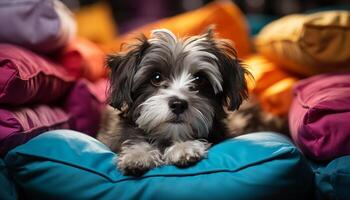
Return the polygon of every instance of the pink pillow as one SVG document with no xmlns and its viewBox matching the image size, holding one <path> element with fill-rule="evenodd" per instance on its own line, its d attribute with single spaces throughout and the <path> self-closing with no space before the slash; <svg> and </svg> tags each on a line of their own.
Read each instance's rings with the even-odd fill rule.
<svg viewBox="0 0 350 200">
<path fill-rule="evenodd" d="M 69 124 L 72 129 L 85 133 L 91 136 L 96 136 L 97 131 L 99 128 L 102 111 L 105 108 L 107 80 L 106 79 L 102 79 L 94 83 L 89 82 L 89 81 L 84 79 L 80 79 L 74 86 L 70 93 L 65 101 L 65 109 L 70 116 Z"/>
<path fill-rule="evenodd" d="M 39 56 L 36 54 L 23 48 L 7 44 L 0 44 L 0 104 L 18 105 L 32 103 L 50 103 L 59 99 L 65 95 L 74 83 L 74 78 L 67 73 L 63 67 L 59 66 L 44 58 Z"/>
<path fill-rule="evenodd" d="M 294 93 L 295 97 L 292 104 L 289 115 L 289 120 L 292 137 L 295 142 L 303 151 L 307 155 L 316 160 L 330 160 L 337 157 L 350 154 L 350 73 L 334 73 L 315 76 L 301 81 L 294 87 Z"/>
<path fill-rule="evenodd" d="M 75 36 L 76 30 L 76 24 L 73 15 L 65 5 L 58 0 L 0 0 L 0 25 L 1 29 L 0 34 L 0 42 L 16 44 L 32 50 L 38 52 L 47 54 L 63 47 Z"/>
<path fill-rule="evenodd" d="M 51 107 L 42 105 L 31 108 L 25 108 L 11 109 L 11 110 L 0 108 L 0 157 L 4 156 L 8 151 L 17 146 L 26 142 L 30 139 L 46 131 L 56 129 L 65 128 L 69 128 L 68 123 L 69 118 L 67 114 L 61 109 L 56 107 Z"/>
</svg>

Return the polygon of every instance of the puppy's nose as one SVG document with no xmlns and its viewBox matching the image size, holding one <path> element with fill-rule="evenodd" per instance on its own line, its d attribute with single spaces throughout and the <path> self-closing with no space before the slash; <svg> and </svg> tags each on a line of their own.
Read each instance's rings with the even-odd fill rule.
<svg viewBox="0 0 350 200">
<path fill-rule="evenodd" d="M 188 108 L 188 104 L 186 100 L 180 99 L 176 97 L 174 97 L 170 99 L 168 104 L 169 106 L 169 107 L 174 114 L 178 115 L 182 113 Z"/>
</svg>

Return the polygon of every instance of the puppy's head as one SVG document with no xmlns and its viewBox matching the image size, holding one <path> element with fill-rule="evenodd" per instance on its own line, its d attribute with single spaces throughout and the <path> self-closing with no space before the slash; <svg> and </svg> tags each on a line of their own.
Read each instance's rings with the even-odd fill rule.
<svg viewBox="0 0 350 200">
<path fill-rule="evenodd" d="M 120 110 L 128 120 L 146 132 L 151 137 L 175 140 L 184 140 L 198 138 L 207 138 L 213 126 L 213 122 L 220 121 L 224 116 L 223 106 L 232 111 L 238 108 L 247 95 L 247 88 L 245 78 L 246 71 L 240 64 L 234 49 L 228 41 L 214 38 L 211 28 L 205 34 L 181 39 L 177 39 L 173 33 L 164 29 L 152 31 L 150 40 L 143 36 L 139 38 L 137 43 L 130 45 L 127 51 L 116 55 L 109 56 L 107 65 L 111 68 L 110 80 L 109 101 L 112 106 Z"/>
</svg>

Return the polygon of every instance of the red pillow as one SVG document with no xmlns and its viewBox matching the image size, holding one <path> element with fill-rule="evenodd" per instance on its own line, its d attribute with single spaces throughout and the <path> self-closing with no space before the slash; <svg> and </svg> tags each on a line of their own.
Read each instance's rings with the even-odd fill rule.
<svg viewBox="0 0 350 200">
<path fill-rule="evenodd" d="M 65 95 L 74 83 L 74 78 L 67 73 L 64 68 L 32 52 L 17 46 L 6 44 L 0 44 L 0 104 L 19 105 L 29 103 L 48 103 L 56 101 Z"/>
<path fill-rule="evenodd" d="M 82 38 L 76 38 L 65 47 L 58 55 L 58 61 L 73 75 L 77 77 L 83 77 L 88 79 L 91 81 L 95 81 L 107 75 L 107 71 L 105 65 L 105 59 L 106 55 L 97 45 L 90 41 L 86 39 Z"/>
</svg>

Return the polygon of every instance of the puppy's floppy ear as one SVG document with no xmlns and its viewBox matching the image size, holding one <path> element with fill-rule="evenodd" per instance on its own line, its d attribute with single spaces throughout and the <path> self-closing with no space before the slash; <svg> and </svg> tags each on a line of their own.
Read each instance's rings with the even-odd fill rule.
<svg viewBox="0 0 350 200">
<path fill-rule="evenodd" d="M 245 100 L 248 96 L 248 92 L 246 79 L 246 75 L 251 76 L 251 75 L 241 64 L 241 63 L 237 57 L 236 51 L 229 40 L 220 39 L 214 38 L 214 31 L 212 27 L 209 27 L 207 33 L 204 34 L 211 46 L 209 50 L 218 58 L 217 63 L 218 66 L 223 79 L 223 105 L 227 107 L 228 110 L 233 110 L 238 109 L 244 99 Z"/>
<path fill-rule="evenodd" d="M 131 87 L 132 89 L 133 78 L 137 70 L 139 64 L 146 50 L 150 45 L 144 35 L 141 35 L 141 37 L 137 38 L 137 42 L 133 44 L 127 46 L 127 50 L 123 52 L 116 54 L 108 56 L 106 64 L 110 69 L 110 87 L 108 91 L 109 96 L 108 101 L 111 106 L 120 110 L 126 107 L 131 107 L 129 106 L 133 103 Z"/>
</svg>

